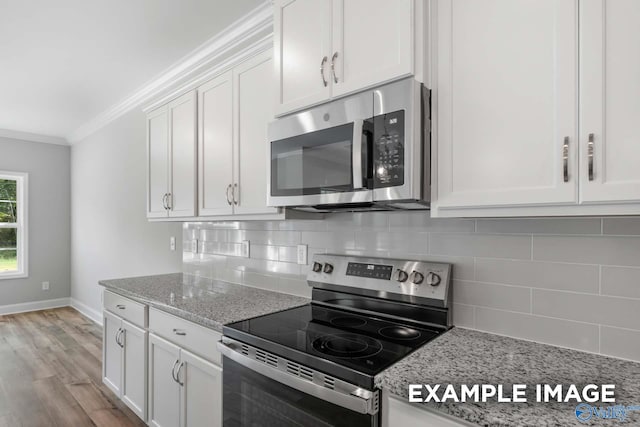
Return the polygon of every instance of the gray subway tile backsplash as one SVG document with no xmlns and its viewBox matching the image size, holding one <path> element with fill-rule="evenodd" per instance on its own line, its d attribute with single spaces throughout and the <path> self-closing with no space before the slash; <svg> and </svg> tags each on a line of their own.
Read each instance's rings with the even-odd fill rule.
<svg viewBox="0 0 640 427">
<path fill-rule="evenodd" d="M 329 215 L 325 220 L 249 221 L 186 223 L 183 230 L 183 270 L 189 273 L 309 297 L 312 291 L 304 279 L 310 265 L 297 265 L 297 244 L 307 244 L 309 263 L 315 254 L 327 252 L 388 257 L 404 257 L 452 263 L 454 267 L 453 318 L 455 325 L 530 340 L 640 361 L 640 323 L 640 217 L 608 218 L 444 219 L 432 219 L 426 212 L 372 212 Z M 251 248 L 249 259 L 241 257 L 241 243 L 249 239 Z M 199 239 L 199 253 L 190 253 L 190 242 Z"/>
</svg>

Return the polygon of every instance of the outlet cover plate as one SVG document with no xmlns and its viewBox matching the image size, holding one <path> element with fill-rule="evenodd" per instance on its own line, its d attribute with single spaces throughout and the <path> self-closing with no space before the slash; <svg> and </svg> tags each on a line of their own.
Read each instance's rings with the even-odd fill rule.
<svg viewBox="0 0 640 427">
<path fill-rule="evenodd" d="M 308 261 L 308 246 L 305 244 L 301 244 L 297 245 L 297 264 L 302 265 L 307 265 Z"/>
</svg>

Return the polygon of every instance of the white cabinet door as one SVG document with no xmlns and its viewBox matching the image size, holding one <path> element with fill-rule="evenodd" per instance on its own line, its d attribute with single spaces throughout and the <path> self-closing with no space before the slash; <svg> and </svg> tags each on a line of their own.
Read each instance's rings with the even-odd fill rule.
<svg viewBox="0 0 640 427">
<path fill-rule="evenodd" d="M 329 82 L 330 74 L 331 38 L 331 0 L 276 0 L 274 7 L 274 25 L 275 67 L 278 80 L 277 111 L 280 114 L 317 103 L 330 98 L 331 88 Z M 321 66 L 324 72 L 323 76 Z"/>
<path fill-rule="evenodd" d="M 124 345 L 123 349 L 122 384 L 122 399 L 132 411 L 142 419 L 146 421 L 147 396 L 147 332 L 123 319 L 122 324 L 123 331 L 121 341 Z"/>
<path fill-rule="evenodd" d="M 222 427 L 222 369 L 214 364 L 194 355 L 187 351 L 181 349 L 181 362 L 183 366 L 180 372 L 180 379 L 183 383 L 181 418 L 181 427 Z"/>
<path fill-rule="evenodd" d="M 640 65 L 640 3 L 636 0 L 583 0 L 580 4 L 581 17 L 580 24 L 581 40 L 580 63 L 581 85 L 581 132 L 580 136 L 581 160 L 581 202 L 624 202 L 640 200 L 640 170 L 638 166 L 640 157 Z M 592 162 L 592 175 L 588 173 Z M 590 158 L 590 144 L 592 153 Z"/>
<path fill-rule="evenodd" d="M 179 363 L 180 353 L 179 347 L 153 334 L 149 334 L 149 360 L 148 364 L 149 374 L 149 384 L 148 388 L 149 396 L 149 410 L 148 423 L 153 426 L 160 427 L 175 427 L 179 425 L 180 419 L 180 406 L 181 386 L 173 379 Z"/>
<path fill-rule="evenodd" d="M 170 207 L 169 216 L 174 217 L 186 217 L 195 216 L 196 196 L 196 97 L 195 92 L 190 92 L 169 103 L 170 125 L 170 182 L 168 203 Z"/>
<path fill-rule="evenodd" d="M 235 125 L 234 138 L 235 155 L 234 182 L 236 186 L 233 191 L 236 203 L 234 210 L 235 214 L 262 214 L 277 213 L 277 208 L 268 208 L 266 203 L 267 183 L 267 164 L 270 154 L 267 133 L 268 123 L 274 119 L 274 114 L 272 97 L 268 96 L 271 87 L 270 83 L 273 75 L 272 51 L 267 51 L 245 62 L 234 69 L 234 91 L 235 95 L 234 112 Z"/>
<path fill-rule="evenodd" d="M 199 128 L 198 143 L 199 171 L 199 216 L 220 215 L 231 215 L 233 211 L 230 186 L 233 178 L 233 99 L 232 72 L 229 71 L 198 88 L 198 104 Z"/>
<path fill-rule="evenodd" d="M 392 79 L 413 74 L 414 40 L 414 0 L 333 0 L 333 50 L 330 59 L 333 83 L 332 96 L 338 96 L 370 86 L 383 83 Z"/>
<path fill-rule="evenodd" d="M 419 426 L 450 427 L 463 427 L 472 425 L 463 420 L 457 420 L 452 417 L 438 414 L 429 410 L 417 407 L 419 404 L 411 404 L 390 396 L 384 400 L 382 419 L 382 427 L 400 427 L 404 426 L 408 427 Z"/>
<path fill-rule="evenodd" d="M 122 349 L 118 340 L 120 338 L 122 322 L 120 318 L 107 311 L 103 311 L 103 362 L 102 367 L 103 381 L 117 396 L 121 396 L 122 374 Z"/>
<path fill-rule="evenodd" d="M 437 44 L 434 55 L 437 60 L 434 96 L 435 128 L 433 132 L 437 162 L 437 195 L 434 205 L 437 209 L 449 207 L 476 207 L 548 204 L 574 204 L 577 199 L 577 19 L 577 2 L 573 0 L 441 0 L 436 3 L 434 28 Z M 565 140 L 567 144 L 566 157 L 564 150 Z"/>
<path fill-rule="evenodd" d="M 166 199 L 166 195 L 168 191 L 169 179 L 168 175 L 169 171 L 168 163 L 169 149 L 168 124 L 168 110 L 165 105 L 149 113 L 147 119 L 147 218 L 167 217 L 168 213 L 165 207 Z"/>
</svg>

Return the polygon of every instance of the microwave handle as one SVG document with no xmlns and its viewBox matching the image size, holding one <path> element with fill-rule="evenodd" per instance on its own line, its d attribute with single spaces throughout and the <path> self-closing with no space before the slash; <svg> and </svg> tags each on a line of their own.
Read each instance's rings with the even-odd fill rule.
<svg viewBox="0 0 640 427">
<path fill-rule="evenodd" d="M 364 121 L 361 119 L 356 119 L 353 123 L 352 155 L 353 187 L 355 189 L 359 189 L 364 188 L 362 168 L 362 150 L 363 128 Z"/>
</svg>

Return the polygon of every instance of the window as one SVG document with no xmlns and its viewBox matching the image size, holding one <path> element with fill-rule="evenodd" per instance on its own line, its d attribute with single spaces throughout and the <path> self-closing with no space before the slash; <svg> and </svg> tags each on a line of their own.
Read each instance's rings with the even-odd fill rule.
<svg viewBox="0 0 640 427">
<path fill-rule="evenodd" d="M 27 174 L 11 172 L 0 171 L 0 279 L 26 277 L 28 273 L 27 266 L 27 212 Z"/>
</svg>

